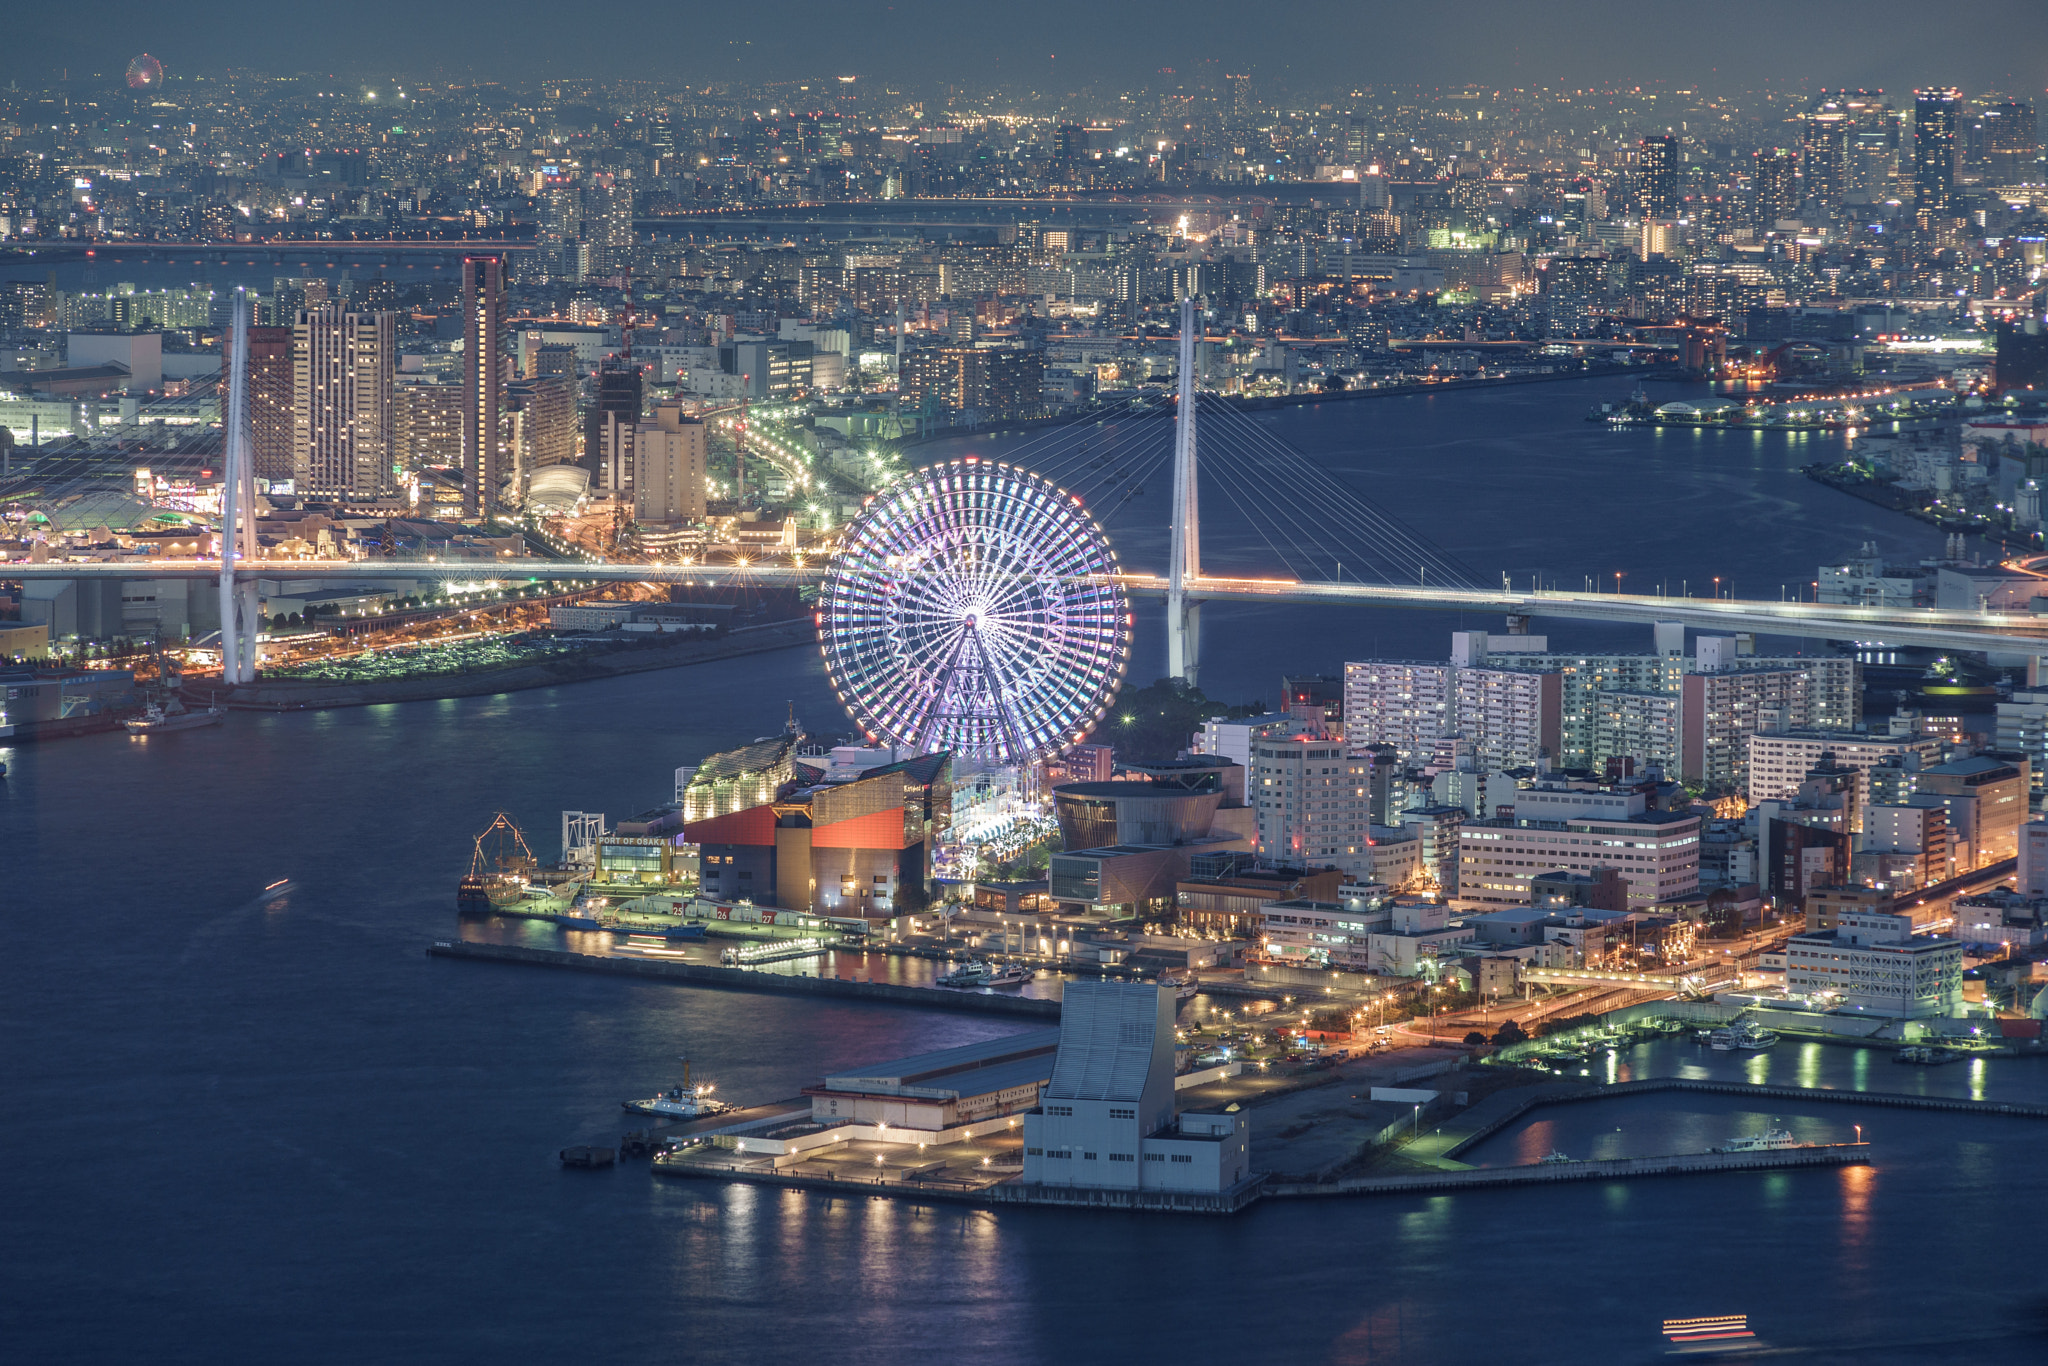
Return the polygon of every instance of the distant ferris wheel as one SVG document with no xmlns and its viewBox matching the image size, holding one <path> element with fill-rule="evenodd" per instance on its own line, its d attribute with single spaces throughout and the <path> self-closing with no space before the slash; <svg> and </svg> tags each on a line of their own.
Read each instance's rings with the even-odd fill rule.
<svg viewBox="0 0 2048 1366">
<path fill-rule="evenodd" d="M 1084 739 L 1112 703 L 1128 663 L 1130 614 L 1110 542 L 1077 498 L 1035 473 L 970 457 L 920 469 L 878 495 L 849 526 L 822 593 L 818 624 L 830 681 L 869 740 L 1020 765 Z"/>
</svg>

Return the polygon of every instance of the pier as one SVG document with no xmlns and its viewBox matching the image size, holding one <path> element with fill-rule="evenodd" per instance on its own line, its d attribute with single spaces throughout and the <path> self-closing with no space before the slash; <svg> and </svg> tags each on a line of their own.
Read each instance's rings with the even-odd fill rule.
<svg viewBox="0 0 2048 1366">
<path fill-rule="evenodd" d="M 712 988 L 846 1000 L 858 1000 L 979 1014 L 1057 1019 L 1061 1010 L 1057 1001 L 1014 995 L 760 972 L 737 968 L 651 959 L 602 956 L 519 946 L 441 940 L 426 948 L 430 957 L 547 967 Z"/>
</svg>

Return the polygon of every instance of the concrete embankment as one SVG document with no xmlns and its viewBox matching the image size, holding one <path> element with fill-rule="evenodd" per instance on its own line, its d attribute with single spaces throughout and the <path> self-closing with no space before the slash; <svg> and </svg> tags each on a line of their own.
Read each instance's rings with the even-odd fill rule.
<svg viewBox="0 0 2048 1366">
<path fill-rule="evenodd" d="M 912 1006 L 968 1013 L 1056 1019 L 1061 1011 L 1058 1002 L 1014 995 L 815 977 L 795 976 L 700 964 L 600 956 L 518 946 L 443 940 L 427 947 L 428 956 L 556 968 L 723 989 Z"/>
<path fill-rule="evenodd" d="M 1364 1177 L 1317 1184 L 1268 1185 L 1265 1195 L 1277 1198 L 1431 1192 L 1584 1180 L 1597 1180 L 1666 1175 L 1686 1175 L 1748 1170 L 1865 1165 L 1870 1161 L 1868 1144 L 1845 1144 L 1761 1152 L 1690 1154 L 1618 1159 L 1576 1161 L 1378 1177 Z"/>
<path fill-rule="evenodd" d="M 712 640 L 695 639 L 673 644 L 569 654 L 501 668 L 363 683 L 268 680 L 231 689 L 226 699 L 232 709 L 264 711 L 291 711 L 348 707 L 493 694 L 555 686 L 646 671 L 683 666 L 815 644 L 815 623 L 806 618 L 737 629 Z"/>
<path fill-rule="evenodd" d="M 2026 1118 L 2048 1118 L 2048 1106 L 2011 1102 L 1976 1101 L 1964 1098 L 1673 1078 L 1655 1078 L 1636 1081 L 1591 1085 L 1573 1089 L 1546 1089 L 1493 1116 L 1460 1137 L 1439 1155 L 1452 1159 L 1540 1107 L 1663 1092 L 1683 1092 L 1726 1095 L 1755 1100 L 1857 1104 L 1881 1107 L 1932 1110 Z"/>
</svg>

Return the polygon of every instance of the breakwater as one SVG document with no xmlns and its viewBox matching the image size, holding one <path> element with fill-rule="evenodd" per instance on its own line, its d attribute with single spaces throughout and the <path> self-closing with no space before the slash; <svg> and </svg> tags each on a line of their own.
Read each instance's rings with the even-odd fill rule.
<svg viewBox="0 0 2048 1366">
<path fill-rule="evenodd" d="M 702 964 L 601 956 L 518 946 L 442 940 L 426 948 L 430 957 L 545 967 L 732 990 L 846 1000 L 859 1000 L 968 1013 L 1056 1019 L 1060 1012 L 1059 1003 L 1039 998 L 833 978 L 784 975 Z"/>
<path fill-rule="evenodd" d="M 1269 1186 L 1264 1194 L 1275 1198 L 1417 1193 L 1666 1175 L 1676 1176 L 1750 1170 L 1867 1165 L 1870 1160 L 1868 1144 L 1843 1144 L 1760 1152 L 1691 1154 L 1542 1163 L 1509 1167 L 1450 1170 L 1393 1176 L 1353 1178 L 1334 1182 Z"/>
<path fill-rule="evenodd" d="M 1454 1158 L 1540 1107 L 1661 1092 L 1684 1092 L 1738 1096 L 1749 1099 L 1852 1104 L 2026 1118 L 2048 1119 L 2048 1105 L 1970 1100 L 1963 1098 L 1674 1078 L 1656 1078 L 1566 1089 L 1546 1089 L 1489 1118 L 1442 1152 L 1441 1157 Z"/>
<path fill-rule="evenodd" d="M 631 649 L 573 654 L 485 670 L 358 683 L 264 680 L 230 689 L 225 701 L 232 709 L 264 711 L 314 710 L 506 693 L 688 665 L 814 644 L 816 627 L 809 617 L 736 629 L 721 637 Z"/>
</svg>

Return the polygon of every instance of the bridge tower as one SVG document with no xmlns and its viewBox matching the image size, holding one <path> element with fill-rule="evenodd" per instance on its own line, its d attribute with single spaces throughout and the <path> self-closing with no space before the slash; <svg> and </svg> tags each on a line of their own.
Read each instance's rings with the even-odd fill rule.
<svg viewBox="0 0 2048 1366">
<path fill-rule="evenodd" d="M 1199 604 L 1186 598 L 1186 581 L 1200 578 L 1198 502 L 1196 454 L 1196 417 L 1197 311 L 1192 295 L 1182 299 L 1178 407 L 1173 469 L 1173 494 L 1167 614 L 1169 676 L 1196 685 L 1199 665 Z"/>
<path fill-rule="evenodd" d="M 256 550 L 253 464 L 249 449 L 249 415 L 247 402 L 249 298 L 238 289 L 230 348 L 223 445 L 224 466 L 219 541 L 221 566 L 219 580 L 223 684 L 254 682 L 258 634 L 258 590 L 254 579 L 240 580 L 236 566 L 255 557 Z"/>
</svg>

